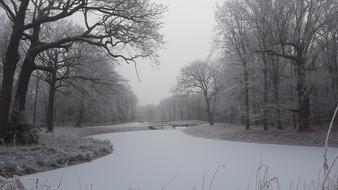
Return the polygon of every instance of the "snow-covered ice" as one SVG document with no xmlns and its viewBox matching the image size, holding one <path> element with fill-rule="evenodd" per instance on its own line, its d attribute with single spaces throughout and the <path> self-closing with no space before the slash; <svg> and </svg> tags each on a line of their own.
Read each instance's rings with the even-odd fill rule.
<svg viewBox="0 0 338 190">
<path fill-rule="evenodd" d="M 226 167 L 219 170 L 213 184 L 212 189 L 242 189 L 246 190 L 249 184 L 254 188 L 256 177 L 256 172 L 261 162 L 269 166 L 271 177 L 278 176 L 281 189 L 289 189 L 290 182 L 297 183 L 300 176 L 303 181 L 318 180 L 318 176 L 322 168 L 323 148 L 317 147 L 294 146 L 244 143 L 221 141 L 197 138 L 189 136 L 178 130 L 169 130 L 157 131 L 145 131 L 122 133 L 106 134 L 95 136 L 97 138 L 110 140 L 114 146 L 114 150 L 112 154 L 87 163 L 69 167 L 64 170 L 58 169 L 27 176 L 21 178 L 26 186 L 30 186 L 34 184 L 30 177 L 38 177 L 40 182 L 45 183 L 47 182 L 56 187 L 63 172 L 61 189 L 68 190 L 84 190 L 88 189 L 99 190 L 125 190 L 129 189 L 158 190 L 164 187 L 171 179 L 176 178 L 165 188 L 175 190 L 202 189 L 203 175 L 205 176 L 205 189 L 209 189 L 211 179 L 216 169 L 222 164 Z M 329 148 L 329 155 L 331 159 L 338 152 L 338 148 Z"/>
</svg>

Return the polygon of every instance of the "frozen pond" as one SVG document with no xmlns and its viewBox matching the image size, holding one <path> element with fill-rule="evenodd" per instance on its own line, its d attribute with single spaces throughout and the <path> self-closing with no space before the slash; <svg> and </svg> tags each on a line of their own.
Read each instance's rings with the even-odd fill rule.
<svg viewBox="0 0 338 190">
<path fill-rule="evenodd" d="M 203 177 L 204 176 L 205 189 L 209 189 L 211 179 L 216 169 L 222 164 L 226 167 L 219 170 L 213 182 L 212 189 L 247 189 L 249 185 L 254 187 L 256 179 L 256 173 L 261 161 L 270 168 L 270 176 L 279 176 L 279 182 L 282 189 L 288 189 L 291 182 L 296 183 L 301 175 L 304 181 L 317 180 L 322 167 L 322 159 L 323 148 L 313 147 L 255 144 L 220 141 L 196 138 L 186 135 L 179 130 L 155 131 L 148 131 L 106 134 L 97 136 L 98 138 L 111 140 L 114 146 L 114 150 L 112 154 L 93 161 L 89 163 L 69 167 L 65 169 L 59 169 L 22 177 L 27 186 L 31 185 L 30 177 L 38 177 L 40 182 L 47 181 L 54 187 L 58 186 L 60 178 L 64 172 L 61 184 L 61 189 L 68 190 L 84 190 L 88 189 L 101 190 L 126 190 L 131 189 L 152 190 L 168 189 L 177 190 L 202 189 Z M 330 159 L 338 152 L 338 148 L 333 148 L 329 150 Z"/>
</svg>

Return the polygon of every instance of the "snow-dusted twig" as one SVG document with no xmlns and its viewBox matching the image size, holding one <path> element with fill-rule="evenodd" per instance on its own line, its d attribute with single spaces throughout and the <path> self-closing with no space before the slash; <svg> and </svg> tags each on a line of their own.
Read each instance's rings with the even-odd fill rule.
<svg viewBox="0 0 338 190">
<path fill-rule="evenodd" d="M 217 174 L 221 168 L 225 168 L 225 165 L 223 164 L 219 166 L 218 167 L 215 171 L 209 186 L 209 190 L 211 190 L 214 180 Z"/>
<path fill-rule="evenodd" d="M 325 162 L 324 164 L 328 163 L 327 162 L 327 156 L 328 144 L 329 138 L 333 125 L 334 121 L 338 111 L 338 105 L 335 110 L 334 114 L 331 120 L 330 124 L 326 137 L 325 143 L 324 158 L 324 162 Z M 328 166 L 326 165 L 324 165 L 324 173 L 325 171 L 326 170 Z"/>
<path fill-rule="evenodd" d="M 269 167 L 263 164 L 262 164 L 258 167 L 256 175 L 256 190 L 270 190 L 274 189 L 274 187 L 278 189 L 276 190 L 280 190 L 279 178 L 277 177 L 269 177 Z"/>
<path fill-rule="evenodd" d="M 204 190 L 204 185 L 205 187 L 204 183 L 205 185 L 205 174 L 203 174 L 202 185 L 202 190 Z"/>
<path fill-rule="evenodd" d="M 64 175 L 66 168 L 68 165 L 68 160 L 65 165 L 61 176 L 57 187 L 59 189 Z"/>
<path fill-rule="evenodd" d="M 166 185 L 161 188 L 161 190 L 162 190 L 166 189 L 168 185 L 169 185 L 175 180 L 178 175 L 177 173 Z"/>
<path fill-rule="evenodd" d="M 326 185 L 327 180 L 331 171 L 331 170 L 338 158 L 338 153 L 335 157 L 332 163 L 329 165 L 327 157 L 328 145 L 329 138 L 333 125 L 334 121 L 338 111 L 338 106 L 337 106 L 334 113 L 332 118 L 330 124 L 326 137 L 324 151 L 324 156 L 323 154 L 324 160 L 324 165 L 323 163 L 324 171 L 324 177 L 322 185 L 322 190 L 324 190 Z"/>
<path fill-rule="evenodd" d="M 81 183 L 80 178 L 76 169 L 74 167 L 74 171 L 76 175 L 78 184 L 80 189 L 81 190 L 82 190 L 82 186 Z"/>
</svg>

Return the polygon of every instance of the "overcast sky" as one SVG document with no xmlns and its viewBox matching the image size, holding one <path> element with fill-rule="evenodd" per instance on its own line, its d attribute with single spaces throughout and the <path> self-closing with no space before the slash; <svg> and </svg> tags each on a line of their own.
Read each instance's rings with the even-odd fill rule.
<svg viewBox="0 0 338 190">
<path fill-rule="evenodd" d="M 123 64 L 117 68 L 121 75 L 128 79 L 133 90 L 137 96 L 140 105 L 153 104 L 157 104 L 161 99 L 170 95 L 169 91 L 175 85 L 177 76 L 183 66 L 196 59 L 205 59 L 210 53 L 212 39 L 214 34 L 215 21 L 214 14 L 216 2 L 223 2 L 220 0 L 156 0 L 168 5 L 168 10 L 163 19 L 164 23 L 162 31 L 164 35 L 166 44 L 164 48 L 159 52 L 160 60 L 160 66 L 153 66 L 150 61 L 138 60 L 137 65 L 141 81 L 139 81 L 135 72 L 134 65 L 129 65 Z"/>
</svg>

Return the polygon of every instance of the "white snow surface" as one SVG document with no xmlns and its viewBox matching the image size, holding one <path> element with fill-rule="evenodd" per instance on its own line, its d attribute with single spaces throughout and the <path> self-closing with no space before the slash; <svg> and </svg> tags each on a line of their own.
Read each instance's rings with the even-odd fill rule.
<svg viewBox="0 0 338 190">
<path fill-rule="evenodd" d="M 271 177 L 278 176 L 281 189 L 289 189 L 291 182 L 295 186 L 301 177 L 302 182 L 309 184 L 311 180 L 318 181 L 318 176 L 322 170 L 323 148 L 317 147 L 259 144 L 233 142 L 203 139 L 189 136 L 178 130 L 144 131 L 97 135 L 96 138 L 110 140 L 114 146 L 114 150 L 112 154 L 95 160 L 91 162 L 69 167 L 21 177 L 21 179 L 26 187 L 33 187 L 35 183 L 34 178 L 39 178 L 39 182 L 57 187 L 62 175 L 60 189 L 69 190 L 126 190 L 130 189 L 153 190 L 165 189 L 177 190 L 202 189 L 203 177 L 204 175 L 204 189 L 209 189 L 212 177 L 219 166 L 224 165 L 218 172 L 212 184 L 212 189 L 244 190 L 248 189 L 255 189 L 257 168 L 263 163 L 269 167 Z M 338 148 L 329 148 L 329 154 L 330 161 L 338 152 Z M 333 171 L 337 173 L 337 168 Z"/>
</svg>

